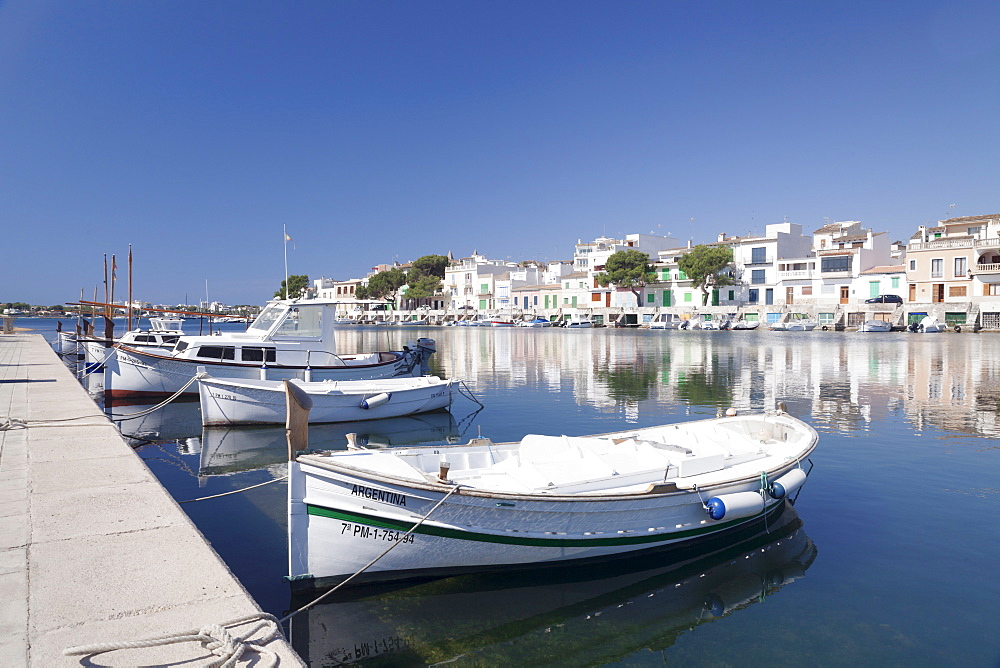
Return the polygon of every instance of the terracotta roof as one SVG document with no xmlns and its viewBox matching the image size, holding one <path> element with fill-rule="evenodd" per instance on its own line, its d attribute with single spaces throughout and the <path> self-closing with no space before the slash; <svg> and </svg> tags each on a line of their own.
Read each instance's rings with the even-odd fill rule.
<svg viewBox="0 0 1000 668">
<path fill-rule="evenodd" d="M 986 215 L 972 216 L 960 217 L 939 221 L 944 224 L 966 222 L 977 221 L 1000 218 L 1000 214 L 988 214 Z"/>
<path fill-rule="evenodd" d="M 815 234 L 830 233 L 835 232 L 843 228 L 840 224 L 833 223 L 824 226 L 813 232 Z"/>
<path fill-rule="evenodd" d="M 881 274 L 904 273 L 906 272 L 904 265 L 894 265 L 890 266 L 878 266 L 859 272 L 862 274 Z"/>
<path fill-rule="evenodd" d="M 561 279 L 586 277 L 588 275 L 587 272 L 575 272 L 562 276 Z"/>
<path fill-rule="evenodd" d="M 833 238 L 833 242 L 865 241 L 869 238 L 867 234 L 855 234 L 853 235 L 847 235 Z"/>
</svg>

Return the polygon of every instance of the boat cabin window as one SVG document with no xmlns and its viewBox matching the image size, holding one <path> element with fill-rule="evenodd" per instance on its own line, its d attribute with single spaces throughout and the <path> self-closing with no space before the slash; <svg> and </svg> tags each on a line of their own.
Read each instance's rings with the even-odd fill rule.
<svg viewBox="0 0 1000 668">
<path fill-rule="evenodd" d="M 162 336 L 162 342 L 165 344 L 177 343 L 179 340 L 179 335 L 168 335 L 166 336 Z"/>
<path fill-rule="evenodd" d="M 231 346 L 204 346 L 204 345 L 199 348 L 197 355 L 198 357 L 215 359 L 230 360 L 235 360 L 235 347 Z"/>
<path fill-rule="evenodd" d="M 322 337 L 322 324 L 323 306 L 295 306 L 288 311 L 284 319 L 272 336 L 303 337 Z"/>
<path fill-rule="evenodd" d="M 245 362 L 261 362 L 265 361 L 264 356 L 266 350 L 266 362 L 276 362 L 276 353 L 274 348 L 254 347 L 243 347 L 241 350 L 241 360 Z"/>
<path fill-rule="evenodd" d="M 155 337 L 152 337 L 148 335 L 135 335 L 134 340 L 136 342 L 145 342 L 156 341 Z"/>
<path fill-rule="evenodd" d="M 187 349 L 189 345 L 186 341 L 180 341 L 176 344 L 175 348 L 175 352 L 179 352 L 183 351 Z"/>
<path fill-rule="evenodd" d="M 259 330 L 263 332 L 269 331 L 277 320 L 278 320 L 286 313 L 286 307 L 279 304 L 269 304 L 264 309 L 251 324 L 247 330 Z"/>
</svg>

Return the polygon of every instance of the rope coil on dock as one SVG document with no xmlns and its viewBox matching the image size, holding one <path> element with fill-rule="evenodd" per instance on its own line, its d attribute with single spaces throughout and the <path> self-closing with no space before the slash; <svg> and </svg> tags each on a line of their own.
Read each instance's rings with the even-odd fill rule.
<svg viewBox="0 0 1000 668">
<path fill-rule="evenodd" d="M 278 664 L 278 655 L 262 646 L 270 641 L 283 636 L 278 620 L 273 615 L 263 612 L 245 617 L 234 619 L 222 624 L 209 624 L 198 629 L 135 641 L 97 643 L 66 648 L 62 653 L 67 656 L 81 656 L 99 654 L 112 651 L 155 647 L 186 642 L 199 642 L 214 655 L 220 657 L 206 665 L 213 667 L 228 668 L 234 667 L 247 649 L 256 652 L 261 659 L 267 659 L 267 665 L 260 662 L 254 665 L 274 666 Z M 242 635 L 234 635 L 229 629 L 251 622 L 259 622 Z M 251 637 L 264 629 L 270 629 L 263 637 L 250 641 Z"/>
</svg>

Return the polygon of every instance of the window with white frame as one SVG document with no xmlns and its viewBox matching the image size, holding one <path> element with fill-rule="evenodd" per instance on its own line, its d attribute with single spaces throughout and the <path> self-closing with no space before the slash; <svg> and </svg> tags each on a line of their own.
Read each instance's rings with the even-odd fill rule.
<svg viewBox="0 0 1000 668">
<path fill-rule="evenodd" d="M 943 278 L 943 259 L 939 258 L 931 259 L 931 278 Z"/>
<path fill-rule="evenodd" d="M 967 257 L 955 257 L 954 260 L 954 277 L 962 277 L 966 276 L 967 266 Z"/>
</svg>

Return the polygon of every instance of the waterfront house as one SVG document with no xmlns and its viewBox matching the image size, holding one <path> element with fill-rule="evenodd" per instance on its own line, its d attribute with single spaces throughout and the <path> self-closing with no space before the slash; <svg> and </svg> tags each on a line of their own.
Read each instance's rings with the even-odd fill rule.
<svg viewBox="0 0 1000 668">
<path fill-rule="evenodd" d="M 497 278 L 517 268 L 517 264 L 509 261 L 490 260 L 474 250 L 472 255 L 456 261 L 446 269 L 443 287 L 447 308 L 456 309 L 463 307 L 471 307 L 481 311 L 500 308 L 495 289 L 495 282 Z M 509 292 L 505 298 L 509 300 Z"/>
<path fill-rule="evenodd" d="M 732 301 L 750 306 L 793 303 L 795 289 L 802 291 L 802 287 L 811 288 L 811 272 L 807 272 L 811 254 L 811 239 L 803 234 L 801 225 L 793 223 L 766 224 L 764 236 L 730 237 L 720 232 L 716 245 L 728 245 L 733 251 L 734 276 L 737 280 Z M 806 289 L 805 294 L 810 295 L 812 289 Z"/>
</svg>

